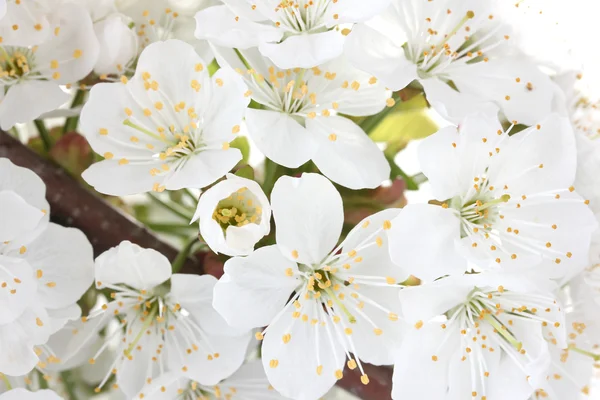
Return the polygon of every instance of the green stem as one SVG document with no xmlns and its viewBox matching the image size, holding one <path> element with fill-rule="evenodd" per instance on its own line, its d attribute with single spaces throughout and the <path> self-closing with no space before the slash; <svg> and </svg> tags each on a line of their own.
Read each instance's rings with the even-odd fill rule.
<svg viewBox="0 0 600 400">
<path fill-rule="evenodd" d="M 181 270 L 191 251 L 193 247 L 198 241 L 198 237 L 191 237 L 188 241 L 184 246 L 175 259 L 172 264 L 172 273 L 176 273 Z"/>
<path fill-rule="evenodd" d="M 392 97 L 396 103 L 391 107 L 387 107 L 383 110 L 377 114 L 367 117 L 359 123 L 359 126 L 368 134 L 372 132 L 390 113 L 394 112 L 397 108 L 402 102 L 401 98 L 395 92 Z"/>
<path fill-rule="evenodd" d="M 581 349 L 578 348 L 573 346 L 569 346 L 569 350 L 571 350 L 580 354 L 590 357 L 595 361 L 600 361 L 600 356 L 599 354 L 595 354 L 591 352 Z"/>
<path fill-rule="evenodd" d="M 71 131 L 75 131 L 77 128 L 79 119 L 79 115 L 67 118 L 63 127 L 62 133 L 64 134 Z M 76 93 L 70 107 L 72 109 L 82 104 L 85 99 L 86 91 L 79 89 Z"/>
<path fill-rule="evenodd" d="M 7 376 L 2 373 L 0 373 L 0 377 L 4 383 L 8 392 L 10 390 L 12 389 L 12 386 Z"/>
<path fill-rule="evenodd" d="M 173 203 L 167 203 L 160 199 L 159 197 L 152 193 L 148 193 L 149 198 L 154 202 L 159 205 L 185 220 L 188 222 L 194 217 L 183 210 L 181 210 L 179 206 Z"/>
<path fill-rule="evenodd" d="M 279 177 L 283 175 L 283 168 L 269 159 L 265 159 L 265 174 L 263 184 L 262 186 L 265 193 L 269 196 L 273 188 L 275 183 Z"/>
<path fill-rule="evenodd" d="M 179 235 L 180 234 L 179 230 L 192 229 L 197 230 L 196 224 L 191 225 L 172 223 L 160 223 L 146 222 L 145 225 L 152 230 L 159 232 L 167 233 L 171 233 Z"/>
<path fill-rule="evenodd" d="M 47 129 L 43 120 L 36 119 L 35 121 L 34 119 L 34 124 L 36 127 L 39 133 L 39 135 L 43 143 L 44 148 L 46 152 L 50 150 L 51 146 L 51 141 L 48 130 Z"/>
<path fill-rule="evenodd" d="M 60 373 L 63 384 L 63 386 L 67 393 L 68 397 L 69 400 L 76 400 L 77 398 L 74 388 L 74 380 L 71 372 L 69 371 L 64 371 Z"/>
</svg>

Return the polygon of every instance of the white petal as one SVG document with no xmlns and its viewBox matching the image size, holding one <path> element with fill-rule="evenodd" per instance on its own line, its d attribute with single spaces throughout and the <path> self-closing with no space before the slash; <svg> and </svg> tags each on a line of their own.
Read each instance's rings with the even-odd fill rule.
<svg viewBox="0 0 600 400">
<path fill-rule="evenodd" d="M 0 190 L 8 190 L 14 192 L 25 200 L 29 204 L 34 206 L 43 212 L 48 213 L 50 209 L 48 203 L 45 198 L 46 188 L 44 183 L 41 178 L 32 171 L 28 169 L 14 165 L 8 158 L 0 158 Z"/>
<path fill-rule="evenodd" d="M 160 376 L 152 380 L 151 384 L 145 387 L 136 395 L 132 398 L 140 398 L 140 396 L 147 400 L 168 400 L 181 396 L 181 389 L 187 389 L 191 383 L 190 379 L 182 376 L 179 372 L 172 371 L 161 374 Z"/>
<path fill-rule="evenodd" d="M 351 267 L 347 269 L 342 266 L 336 276 L 345 277 L 351 277 L 355 274 L 383 277 L 391 277 L 398 283 L 405 281 L 410 276 L 402 267 L 393 263 L 390 258 L 390 244 L 386 232 L 389 226 L 393 226 L 392 221 L 400 214 L 401 210 L 392 208 L 378 212 L 365 218 L 354 227 L 348 234 L 342 244 L 342 253 L 349 253 L 353 250 L 357 251 L 356 257 L 361 256 L 361 262 L 348 263 Z M 342 264 L 342 261 L 338 261 L 336 265 Z"/>
<path fill-rule="evenodd" d="M 2 225 L 0 225 L 0 242 L 8 242 L 13 240 L 19 236 L 31 231 L 36 228 L 44 216 L 44 213 L 40 210 L 29 204 L 21 197 L 12 191 L 0 191 L 0 218 L 2 221 Z"/>
<path fill-rule="evenodd" d="M 95 272 L 96 284 L 100 288 L 102 283 L 113 284 L 124 284 L 139 290 L 147 290 L 159 285 L 167 280 L 171 277 L 171 264 L 165 256 L 153 249 L 144 249 L 139 246 L 128 241 L 123 241 L 117 246 L 106 251 L 96 258 Z"/>
<path fill-rule="evenodd" d="M 135 163 L 131 162 L 125 165 L 119 165 L 120 160 L 114 159 L 100 161 L 93 164 L 82 173 L 82 178 L 98 192 L 114 196 L 122 196 L 152 191 L 156 183 L 162 184 L 163 180 L 161 177 L 153 176 L 148 172 L 153 168 L 160 169 L 162 164 L 161 160 Z"/>
<path fill-rule="evenodd" d="M 99 41 L 99 53 L 97 61 L 94 67 L 94 71 L 98 74 L 121 74 L 117 65 L 126 66 L 137 54 L 137 37 L 132 29 L 131 30 L 120 15 L 112 15 L 107 18 L 100 21 L 94 24 L 95 33 Z"/>
<path fill-rule="evenodd" d="M 404 88 L 411 82 L 417 78 L 417 68 L 415 64 L 406 59 L 405 53 L 402 47 L 403 41 L 394 40 L 375 29 L 365 24 L 356 24 L 348 36 L 345 46 L 345 53 L 354 66 L 362 70 L 370 73 L 382 81 L 388 87 L 393 90 L 399 90 Z"/>
<path fill-rule="evenodd" d="M 187 157 L 180 168 L 174 173 L 164 180 L 167 190 L 178 190 L 184 188 L 202 188 L 211 184 L 231 170 L 242 158 L 241 152 L 236 148 L 231 147 L 226 150 L 206 150 Z"/>
<path fill-rule="evenodd" d="M 171 278 L 171 285 L 170 298 L 174 302 L 181 304 L 197 321 L 204 331 L 210 335 L 237 336 L 243 335 L 247 333 L 249 329 L 236 329 L 231 327 L 213 307 L 213 292 L 217 279 L 209 275 L 202 276 L 185 274 L 174 274 Z"/>
<path fill-rule="evenodd" d="M 50 321 L 44 309 L 39 306 L 27 308 L 16 321 L 10 324 L 4 325 L 0 325 L 0 371 L 8 375 L 15 376 L 23 375 L 28 373 L 34 368 L 38 361 L 38 357 L 35 352 L 33 347 L 47 342 L 51 332 L 51 326 Z"/>
<path fill-rule="evenodd" d="M 119 354 L 118 357 L 124 358 L 117 371 L 116 381 L 121 391 L 125 393 L 130 399 L 143 388 L 147 381 L 151 376 L 151 370 L 147 367 L 153 363 L 152 358 L 159 343 L 158 339 L 153 335 L 144 335 L 138 341 L 136 350 L 131 353 L 132 358 L 130 359 L 123 355 Z M 132 343 L 142 328 L 142 324 L 138 321 L 131 325 L 130 333 L 125 336 L 127 343 Z"/>
<path fill-rule="evenodd" d="M 6 283 L 7 287 L 0 289 L 0 308 L 3 310 L 0 313 L 0 324 L 6 324 L 12 322 L 20 316 L 24 311 L 35 299 L 35 294 L 38 289 L 38 285 L 34 278 L 33 269 L 26 261 L 17 258 L 0 255 L 0 281 Z"/>
<path fill-rule="evenodd" d="M 62 308 L 77 302 L 93 283 L 94 277 L 94 267 L 93 250 L 91 244 L 82 232 L 74 228 L 67 228 L 51 223 L 47 229 L 28 246 L 27 250 L 22 256 L 36 272 L 39 284 L 38 295 L 46 308 Z"/>
<path fill-rule="evenodd" d="M 465 272 L 467 265 L 466 260 L 458 256 L 454 248 L 454 240 L 460 239 L 460 223 L 459 219 L 452 210 L 433 205 L 417 204 L 406 206 L 397 218 L 392 221 L 392 226 L 388 233 L 388 237 L 390 241 L 390 253 L 392 261 L 413 275 L 428 282 L 448 274 Z"/>
<path fill-rule="evenodd" d="M 344 36 L 336 29 L 320 33 L 312 33 L 290 36 L 279 43 L 265 42 L 259 44 L 259 50 L 265 57 L 269 57 L 277 67 L 284 69 L 299 68 L 312 68 L 341 55 L 343 51 Z"/>
<path fill-rule="evenodd" d="M 70 321 L 74 321 L 81 317 L 81 308 L 75 302 L 63 308 L 55 309 L 47 309 L 48 316 L 51 322 L 51 332 L 53 335 L 59 331 Z"/>
<path fill-rule="evenodd" d="M 206 345 L 219 356 L 214 357 L 214 353 L 210 354 L 202 350 L 203 343 L 200 344 L 201 349 L 188 354 L 183 354 L 183 360 L 170 358 L 170 365 L 176 368 L 180 371 L 183 367 L 179 367 L 182 361 L 188 370 L 183 375 L 203 385 L 215 385 L 225 378 L 229 376 L 239 368 L 243 363 L 251 336 L 249 333 L 245 335 L 233 337 L 224 336 L 220 335 L 206 336 Z M 183 339 L 175 337 L 174 340 L 179 340 L 183 342 Z"/>
<path fill-rule="evenodd" d="M 390 4 L 390 0 L 374 0 L 367 2 L 360 0 L 347 0 L 343 2 L 331 2 L 329 11 L 333 14 L 337 14 L 337 18 L 330 20 L 331 24 L 328 26 L 333 26 L 344 23 L 364 21 L 381 12 Z"/>
<path fill-rule="evenodd" d="M 52 28 L 48 20 L 49 8 L 46 4 L 37 1 L 20 4 L 3 0 L 0 6 L 4 10 L 5 14 L 0 21 L 0 37 L 3 37 L 3 45 L 24 46 L 36 45 L 45 41 L 50 34 Z M 17 30 L 12 27 L 15 25 L 19 26 Z M 38 30 L 36 26 L 42 28 Z M 1 15 L 3 10 L 0 10 Z"/>
<path fill-rule="evenodd" d="M 278 42 L 282 36 L 282 32 L 275 28 L 267 25 L 254 22 L 242 16 L 237 15 L 228 7 L 224 5 L 220 6 L 215 6 L 199 11 L 196 15 L 196 29 L 195 36 L 199 39 L 205 39 L 218 46 L 242 48 L 243 49 L 257 46 L 264 42 Z"/>
<path fill-rule="evenodd" d="M 536 65 L 524 59 L 508 58 L 504 57 L 486 62 L 479 62 L 451 73 L 450 77 L 460 91 L 472 94 L 496 102 L 501 108 L 509 121 L 517 121 L 522 124 L 531 125 L 543 118 L 551 112 L 552 100 L 554 96 L 554 85 L 547 74 L 542 73 Z M 526 86 L 531 83 L 531 90 Z"/>
<path fill-rule="evenodd" d="M 291 168 L 297 168 L 312 158 L 317 150 L 317 145 L 314 140 L 304 127 L 289 115 L 275 111 L 248 109 L 246 113 L 246 122 L 249 133 L 254 142 L 259 149 L 265 156 L 278 164 Z"/>
<path fill-rule="evenodd" d="M 449 363 L 453 347 L 459 345 L 458 334 L 454 335 L 438 350 L 439 345 L 447 332 L 436 323 L 426 324 L 419 330 L 412 329 L 408 332 L 396 357 L 396 362 L 394 367 L 392 399 L 399 400 L 444 399 L 448 388 Z M 433 361 L 432 356 L 437 356 L 437 361 Z"/>
<path fill-rule="evenodd" d="M 241 75 L 230 68 L 223 66 L 211 77 L 212 85 L 209 100 L 207 101 L 202 113 L 205 123 L 203 130 L 204 137 L 209 141 L 215 141 L 219 143 L 229 142 L 235 138 L 232 133 L 241 123 L 248 105 L 250 101 L 250 97 L 246 95 L 248 89 Z"/>
<path fill-rule="evenodd" d="M 481 97 L 480 93 L 476 91 L 472 92 L 466 91 L 460 92 L 453 89 L 449 85 L 435 77 L 419 80 L 423 87 L 428 101 L 444 118 L 457 124 L 468 115 L 475 113 L 483 113 L 491 115 L 497 115 L 498 107 L 493 101 Z"/>
<path fill-rule="evenodd" d="M 336 371 L 343 369 L 345 356 L 339 340 L 334 331 L 335 327 L 331 320 L 323 316 L 324 312 L 320 302 L 309 300 L 304 303 L 301 312 L 308 316 L 305 323 L 302 318 L 293 318 L 292 314 L 294 310 L 290 310 L 271 324 L 263 342 L 262 351 L 262 360 L 267 376 L 273 387 L 283 395 L 294 399 L 305 400 L 320 398 L 336 383 Z M 289 343 L 283 340 L 284 335 L 290 334 Z M 313 324 L 313 319 L 319 322 Z M 320 322 L 325 322 L 325 327 Z"/>
<path fill-rule="evenodd" d="M 55 110 L 69 100 L 70 96 L 61 90 L 57 83 L 48 81 L 25 81 L 17 83 L 11 86 L 0 104 L 0 128 L 7 130 L 11 128 L 17 123 L 24 123 L 29 122 L 37 118 L 44 113 Z M 27 107 L 23 107 L 22 104 L 27 104 Z"/>
<path fill-rule="evenodd" d="M 1 400 L 61 400 L 63 399 L 53 391 L 48 389 L 39 390 L 34 392 L 31 392 L 23 388 L 16 388 L 3 393 L 0 397 Z"/>
<path fill-rule="evenodd" d="M 72 3 L 67 3 L 60 6 L 52 16 L 54 32 L 48 40 L 39 45 L 35 53 L 36 66 L 40 67 L 42 76 L 61 84 L 72 83 L 84 78 L 91 72 L 99 54 L 99 45 L 97 41 L 89 13 L 82 6 Z M 50 68 L 52 61 L 58 61 L 58 68 Z"/>
<path fill-rule="evenodd" d="M 285 398 L 272 388 L 267 379 L 261 360 L 255 360 L 246 363 L 239 368 L 235 373 L 220 383 L 219 386 L 226 390 L 235 391 L 243 400 L 283 400 Z"/>
<path fill-rule="evenodd" d="M 299 178 L 284 176 L 278 179 L 274 186 L 271 196 L 271 200 L 276 229 L 276 237 L 277 243 L 284 256 L 307 265 L 319 264 L 338 242 L 343 223 L 343 206 L 341 197 L 331 182 L 321 175 L 309 173 L 305 173 Z"/>
<path fill-rule="evenodd" d="M 317 152 L 313 155 L 312 159 L 321 172 L 333 181 L 343 186 L 353 189 L 374 188 L 378 186 L 385 180 L 389 178 L 390 167 L 382 152 L 360 127 L 350 120 L 342 117 L 332 116 L 306 120 L 306 127 L 310 131 L 319 147 Z"/>
<path fill-rule="evenodd" d="M 294 262 L 288 260 L 280 252 L 277 246 L 267 246 L 258 249 L 246 257 L 234 257 L 227 261 L 224 268 L 225 273 L 215 286 L 213 304 L 215 308 L 231 326 L 248 329 L 268 325 L 272 320 L 284 307 L 293 291 L 300 283 L 297 266 Z M 292 270 L 292 277 L 286 272 Z"/>
</svg>

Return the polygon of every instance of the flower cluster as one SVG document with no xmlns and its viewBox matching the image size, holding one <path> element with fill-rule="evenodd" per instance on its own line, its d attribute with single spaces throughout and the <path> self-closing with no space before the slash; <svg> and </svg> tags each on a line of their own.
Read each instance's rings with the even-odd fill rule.
<svg viewBox="0 0 600 400">
<path fill-rule="evenodd" d="M 370 388 L 372 368 L 394 368 L 386 399 L 568 400 L 591 394 L 600 347 L 600 174 L 600 103 L 580 72 L 544 65 L 528 54 L 504 9 L 491 0 L 0 0 L 0 128 L 27 143 L 42 157 L 27 153 L 27 163 L 0 142 L 0 164 L 0 399 L 78 400 L 105 396 L 110 399 L 313 400 L 324 398 L 340 380 Z M 65 200 L 81 195 L 59 188 L 49 166 L 72 176 L 95 193 L 138 220 L 158 237 L 141 241 L 141 227 L 113 229 L 108 221 L 78 224 L 91 209 Z M 407 144 L 414 139 L 420 172 L 412 176 L 401 169 Z M 407 201 L 403 190 L 420 190 L 428 202 Z"/>
</svg>

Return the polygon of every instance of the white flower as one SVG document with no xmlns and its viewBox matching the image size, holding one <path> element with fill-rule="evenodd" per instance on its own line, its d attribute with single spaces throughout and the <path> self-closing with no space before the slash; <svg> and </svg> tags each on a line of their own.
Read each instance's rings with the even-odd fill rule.
<svg viewBox="0 0 600 400">
<path fill-rule="evenodd" d="M 486 272 L 481 274 L 448 277 L 428 284 L 403 289 L 400 293 L 403 315 L 414 328 L 408 331 L 396 356 L 393 380 L 393 398 L 411 400 L 447 398 L 501 400 L 505 399 L 526 400 L 545 378 L 550 359 L 548 344 L 544 338 L 544 333 L 551 333 L 561 348 L 565 348 L 564 312 L 552 293 L 555 287 L 535 274 Z"/>
<path fill-rule="evenodd" d="M 545 334 L 551 357 L 551 364 L 544 379 L 536 389 L 532 399 L 541 399 L 556 400 L 585 398 L 590 392 L 594 370 L 594 359 L 599 343 L 596 336 L 592 335 L 589 326 L 597 323 L 597 318 L 588 321 L 580 312 L 568 312 L 566 318 L 567 348 L 563 348 L 559 342 L 546 329 Z"/>
<path fill-rule="evenodd" d="M 176 40 L 155 43 L 147 47 L 140 57 L 135 76 L 126 83 L 106 83 L 95 85 L 81 114 L 81 128 L 94 150 L 106 159 L 93 165 L 82 174 L 83 178 L 100 192 L 113 195 L 124 195 L 152 191 L 175 190 L 183 188 L 199 188 L 210 184 L 230 171 L 242 157 L 239 150 L 228 146 L 234 138 L 249 100 L 243 96 L 247 90 L 241 78 L 233 70 L 222 68 L 210 78 L 205 63 L 187 43 Z"/>
<path fill-rule="evenodd" d="M 77 351 L 96 338 L 96 334 L 117 318 L 124 327 L 105 337 L 104 343 L 89 362 L 94 364 L 96 359 L 108 349 L 113 338 L 119 338 L 116 357 L 96 391 L 100 390 L 112 374 L 116 374 L 116 381 L 120 389 L 130 397 L 141 391 L 145 391 L 151 380 L 162 372 L 171 370 L 182 374 L 205 385 L 213 385 L 232 373 L 242 364 L 250 337 L 249 332 L 230 328 L 211 306 L 213 288 L 216 282 L 215 277 L 179 274 L 171 275 L 171 266 L 166 257 L 151 249 L 143 249 L 136 245 L 126 241 L 102 254 L 96 260 L 96 288 L 111 290 L 111 301 L 92 311 L 89 316 L 82 319 L 82 332 L 75 331 L 71 345 L 71 352 Z"/>
<path fill-rule="evenodd" d="M 311 68 L 338 57 L 343 52 L 344 35 L 336 25 L 363 21 L 377 14 L 389 4 L 391 0 L 371 0 L 367 2 L 360 0 L 300 0 L 296 1 L 282 0 L 267 0 L 259 2 L 252 0 L 223 0 L 223 5 L 210 7 L 196 14 L 196 37 L 206 39 L 214 45 L 232 48 L 245 49 L 257 47 L 264 56 L 269 58 L 280 68 Z"/>
<path fill-rule="evenodd" d="M 481 268 L 527 268 L 541 264 L 548 275 L 556 278 L 574 275 L 587 266 L 590 237 L 597 225 L 587 204 L 574 190 L 573 184 L 576 167 L 576 151 L 573 133 L 567 119 L 552 115 L 534 126 L 512 135 L 502 129 L 496 119 L 480 115 L 466 117 L 459 129 L 452 127 L 445 128 L 424 140 L 419 149 L 419 159 L 423 172 L 429 179 L 437 204 L 408 205 L 400 215 L 390 233 L 392 259 L 409 269 L 410 273 L 429 281 L 448 274 L 461 273 L 469 268 L 467 260 L 474 262 Z"/>
<path fill-rule="evenodd" d="M 85 77 L 92 69 L 98 55 L 98 46 L 89 16 L 85 10 L 78 5 L 69 3 L 60 6 L 51 14 L 47 15 L 48 21 L 41 23 L 42 30 L 50 31 L 46 40 L 35 46 L 29 46 L 17 40 L 13 46 L 9 40 L 0 42 L 0 127 L 6 131 L 17 123 L 29 122 L 43 114 L 55 110 L 71 97 L 61 89 L 60 85 L 72 83 Z M 12 5 L 8 10 L 9 16 L 15 6 L 20 11 L 25 5 Z M 27 18 L 21 22 L 28 26 Z M 3 18 L 2 23 L 11 18 L 7 17 Z M 15 22 L 14 26 L 23 26 Z M 4 34 L 0 30 L 0 38 Z M 16 32 L 20 34 L 20 27 Z"/>
<path fill-rule="evenodd" d="M 225 273 L 215 287 L 214 306 L 230 325 L 241 328 L 268 327 L 256 336 L 264 341 L 262 345 L 262 359 L 269 381 L 282 395 L 296 399 L 315 399 L 325 394 L 342 375 L 345 358 L 350 369 L 359 368 L 364 385 L 370 381 L 362 368 L 361 361 L 377 364 L 392 363 L 391 351 L 400 341 L 403 328 L 396 311 L 398 284 L 406 279 L 407 274 L 390 262 L 384 230 L 391 226 L 390 220 L 399 213 L 399 209 L 389 209 L 368 217 L 353 229 L 342 243 L 336 247 L 343 225 L 343 207 L 341 197 L 332 184 L 320 174 L 303 174 L 301 178 L 282 177 L 276 183 L 272 193 L 272 205 L 276 226 L 277 245 L 262 247 L 247 257 L 235 257 L 225 263 Z"/>
<path fill-rule="evenodd" d="M 37 365 L 43 369 L 48 363 L 60 361 L 46 344 L 50 335 L 61 329 L 68 320 L 79 318 L 80 310 L 76 303 L 84 292 L 88 289 L 93 279 L 92 263 L 93 259 L 92 247 L 84 235 L 76 229 L 62 227 L 48 222 L 49 205 L 45 200 L 45 187 L 42 181 L 31 171 L 14 165 L 6 159 L 0 159 L 0 216 L 2 220 L 0 252 L 0 373 L 15 376 L 28 373 Z"/>
<path fill-rule="evenodd" d="M 61 400 L 63 399 L 54 392 L 54 391 L 46 389 L 33 392 L 27 390 L 22 388 L 17 388 L 6 392 L 0 395 L 0 400 Z"/>
<path fill-rule="evenodd" d="M 512 49 L 503 43 L 511 40 L 507 28 L 492 12 L 493 1 L 444 0 L 440 1 L 414 0 L 393 0 L 389 8 L 378 17 L 367 23 L 356 25 L 346 41 L 346 53 L 355 66 L 373 74 L 392 90 L 400 90 L 416 79 L 423 86 L 429 102 L 448 119 L 457 122 L 474 110 L 490 109 L 491 102 L 499 106 L 509 120 L 530 125 L 550 114 L 554 88 L 549 78 L 523 56 L 510 53 Z"/>
<path fill-rule="evenodd" d="M 246 122 L 250 136 L 264 155 L 278 164 L 291 168 L 296 168 L 310 160 L 314 162 L 321 172 L 336 183 L 354 189 L 378 187 L 382 181 L 389 178 L 390 168 L 381 151 L 357 124 L 347 118 L 337 115 L 364 116 L 379 113 L 387 104 L 391 106 L 390 92 L 374 78 L 351 67 L 343 57 L 310 69 L 281 70 L 273 66 L 254 49 L 239 52 L 246 59 L 244 64 L 233 50 L 222 49 L 217 56 L 221 64 L 228 63 L 243 75 L 249 89 L 246 95 L 265 107 L 261 110 L 249 109 L 246 113 Z"/>
<path fill-rule="evenodd" d="M 228 174 L 227 179 L 218 183 L 203 193 L 199 200 L 193 220 L 200 219 L 200 233 L 207 244 L 215 252 L 232 256 L 247 255 L 252 252 L 256 243 L 270 231 L 271 209 L 269 202 L 261 187 L 254 181 Z"/>
<path fill-rule="evenodd" d="M 282 400 L 286 399 L 273 389 L 267 379 L 261 362 L 257 360 L 244 364 L 232 375 L 213 386 L 206 386 L 184 377 L 179 374 L 169 373 L 163 375 L 154 381 L 150 387 L 144 393 L 144 400 L 170 400 L 175 398 L 190 399 L 228 399 L 232 398 L 242 400 Z"/>
</svg>

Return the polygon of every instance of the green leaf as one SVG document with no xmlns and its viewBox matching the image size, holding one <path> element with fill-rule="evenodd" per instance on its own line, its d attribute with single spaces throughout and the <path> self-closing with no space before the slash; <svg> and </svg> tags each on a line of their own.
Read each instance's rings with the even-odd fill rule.
<svg viewBox="0 0 600 400">
<path fill-rule="evenodd" d="M 237 164 L 240 165 L 247 164 L 249 159 L 250 151 L 250 146 L 247 138 L 243 136 L 239 136 L 231 142 L 230 143 L 230 147 L 232 147 L 236 148 L 240 150 L 242 154 L 242 160 Z"/>
<path fill-rule="evenodd" d="M 249 165 L 245 165 L 239 169 L 235 172 L 235 175 L 240 177 L 252 180 L 254 180 L 254 169 L 250 166 Z"/>
<path fill-rule="evenodd" d="M 424 138 L 434 133 L 438 130 L 437 124 L 429 117 L 427 109 L 419 108 L 413 108 L 389 114 L 371 133 L 370 136 L 373 141 L 380 142 L 394 143 L 396 148 L 402 148 L 411 140 Z"/>
</svg>

